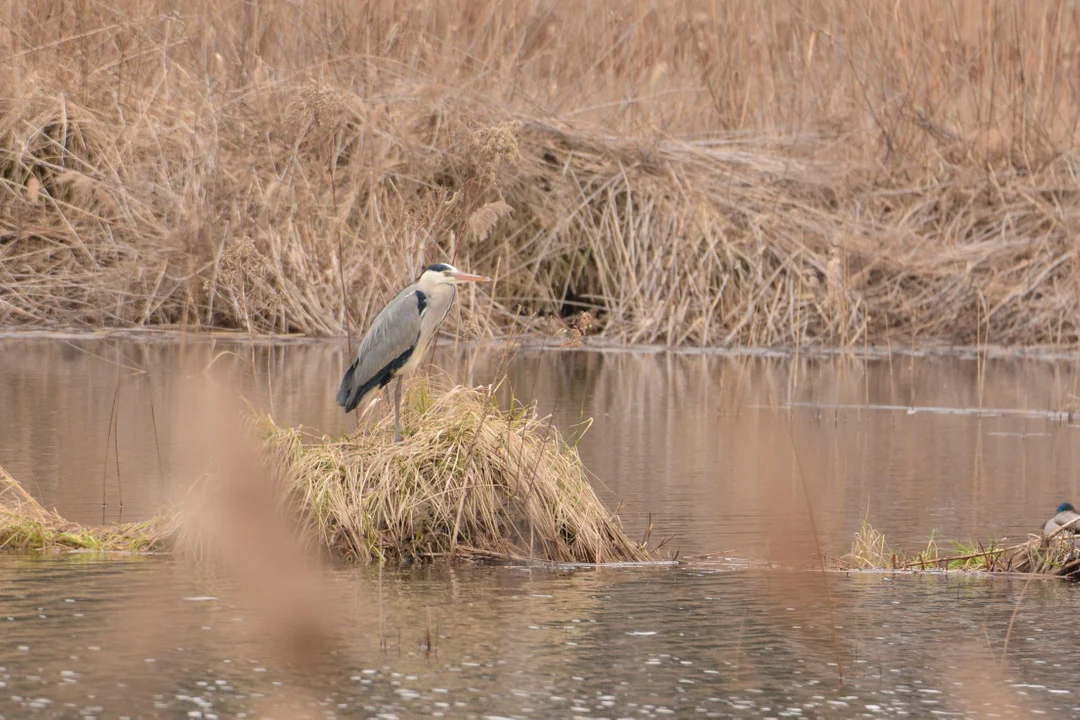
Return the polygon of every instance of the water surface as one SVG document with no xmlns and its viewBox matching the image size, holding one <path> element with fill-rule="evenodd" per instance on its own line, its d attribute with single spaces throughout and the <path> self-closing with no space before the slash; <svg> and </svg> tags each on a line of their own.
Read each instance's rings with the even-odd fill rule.
<svg viewBox="0 0 1080 720">
<path fill-rule="evenodd" d="M 794 570 L 734 570 L 728 562 L 656 568 L 560 571 L 498 567 L 333 570 L 321 614 L 335 620 L 331 641 L 298 648 L 278 616 L 222 577 L 164 558 L 0 557 L 0 717 L 196 717 L 549 716 L 876 717 L 1080 715 L 1073 637 L 1065 629 L 1080 607 L 1080 589 L 1066 583 L 963 576 L 830 575 Z M 979 361 L 946 357 L 784 357 L 611 353 L 463 348 L 445 343 L 436 364 L 459 381 L 488 383 L 505 362 L 514 395 L 533 399 L 568 434 L 593 417 L 579 449 L 600 490 L 635 536 L 651 521 L 681 557 L 716 551 L 801 567 L 816 548 L 842 554 L 865 518 L 897 547 L 915 548 L 933 533 L 940 539 L 1024 538 L 1064 499 L 1077 499 L 1075 432 L 1068 412 L 1077 396 L 1075 364 L 1027 359 Z M 332 402 L 345 354 L 338 343 L 264 344 L 10 337 L 0 344 L 0 464 L 44 502 L 80 522 L 142 519 L 182 493 L 191 477 L 183 436 L 184 379 L 213 360 L 253 402 L 283 422 L 334 433 L 354 427 Z M 105 447 L 114 403 L 118 436 Z"/>
</svg>

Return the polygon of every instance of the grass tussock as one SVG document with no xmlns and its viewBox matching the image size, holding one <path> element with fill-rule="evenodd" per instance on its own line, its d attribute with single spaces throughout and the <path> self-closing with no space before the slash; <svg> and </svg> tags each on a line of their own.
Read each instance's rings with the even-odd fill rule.
<svg viewBox="0 0 1080 720">
<path fill-rule="evenodd" d="M 512 403 L 510 411 L 502 411 L 495 403 L 491 389 L 456 387 L 432 398 L 424 384 L 416 386 L 403 406 L 403 444 L 393 444 L 393 417 L 380 420 L 345 438 L 324 437 L 310 444 L 299 429 L 281 428 L 263 416 L 256 425 L 284 483 L 288 502 L 301 510 L 303 533 L 334 554 L 362 562 L 373 560 L 420 561 L 457 555 L 501 559 L 537 559 L 566 562 L 591 563 L 653 560 L 643 545 L 627 538 L 618 520 L 596 496 L 576 451 L 533 407 Z"/>
<path fill-rule="evenodd" d="M 1059 576 L 1080 579 L 1080 545 L 1071 535 L 1063 534 L 1052 537 L 1033 535 L 1025 542 L 1005 547 L 994 541 L 967 544 L 953 541 L 948 552 L 942 552 L 934 536 L 929 539 L 926 547 L 913 553 L 894 550 L 889 547 L 883 534 L 865 522 L 855 536 L 851 550 L 833 563 L 835 569 L 924 570 L 930 569 L 1022 573 Z"/>
<path fill-rule="evenodd" d="M 391 0 L 363 3 L 240 3 L 214 0 L 183 6 L 164 0 L 13 3 L 0 39 L 0 324 L 87 326 L 190 325 L 335 336 L 364 325 L 398 287 L 424 263 L 443 258 L 498 278 L 487 295 L 462 297 L 466 326 L 493 335 L 537 315 L 593 311 L 596 331 L 613 340 L 698 345 L 879 342 L 893 335 L 967 343 L 1076 343 L 1079 272 L 1072 239 L 1080 225 L 1077 141 L 1080 130 L 1080 7 L 1065 0 L 983 0 L 690 2 L 680 4 Z"/>
<path fill-rule="evenodd" d="M 164 552 L 172 550 L 179 526 L 175 518 L 162 516 L 145 522 L 117 524 L 93 527 L 83 526 L 66 520 L 53 511 L 47 510 L 23 489 L 13 478 L 0 468 L 0 550 L 37 551 L 76 550 L 121 552 Z"/>
</svg>

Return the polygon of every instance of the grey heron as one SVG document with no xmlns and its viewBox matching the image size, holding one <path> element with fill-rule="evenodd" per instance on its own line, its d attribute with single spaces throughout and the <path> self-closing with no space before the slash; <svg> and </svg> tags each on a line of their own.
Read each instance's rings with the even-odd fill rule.
<svg viewBox="0 0 1080 720">
<path fill-rule="evenodd" d="M 344 407 L 346 413 L 373 400 L 376 393 L 394 378 L 398 379 L 394 394 L 395 418 L 395 442 L 401 442 L 400 409 L 401 377 L 415 370 L 429 349 L 439 327 L 444 320 L 455 298 L 457 284 L 467 282 L 487 282 L 491 278 L 465 273 L 448 264 L 438 263 L 427 267 L 417 280 L 400 291 L 375 318 L 360 345 L 356 357 L 345 373 L 336 396 L 337 403 Z"/>
</svg>

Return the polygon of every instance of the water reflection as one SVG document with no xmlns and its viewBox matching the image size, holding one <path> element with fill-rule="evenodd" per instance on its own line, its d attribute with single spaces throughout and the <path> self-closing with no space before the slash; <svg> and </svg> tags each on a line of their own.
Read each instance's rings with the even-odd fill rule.
<svg viewBox="0 0 1080 720">
<path fill-rule="evenodd" d="M 200 566 L 159 558 L 0 556 L 0 717 L 408 717 L 667 717 L 1032 716 L 1080 716 L 1072 634 L 1062 630 L 1080 609 L 1076 585 L 951 575 L 907 576 L 744 570 L 715 565 L 565 572 L 499 567 L 334 570 L 317 609 L 336 628 L 327 642 L 298 655 L 266 599 Z M 716 356 L 523 350 L 506 359 L 502 350 L 445 345 L 436 363 L 454 378 L 487 383 L 507 360 L 510 393 L 537 401 L 568 434 L 586 417 L 596 419 L 579 446 L 584 460 L 632 533 L 641 533 L 650 518 L 683 554 L 725 549 L 801 565 L 820 543 L 828 552 L 842 552 L 865 517 L 898 545 L 917 546 L 933 531 L 946 538 L 1018 537 L 1037 528 L 1061 499 L 1078 500 L 1074 429 L 1065 415 L 1077 393 L 1074 365 L 1039 361 L 900 358 Z M 0 463 L 48 505 L 88 523 L 118 517 L 121 485 L 125 519 L 143 518 L 183 492 L 193 470 L 185 423 L 199 422 L 185 381 L 211 363 L 278 420 L 335 433 L 353 426 L 332 401 L 345 355 L 338 343 L 160 342 L 14 337 L 0 343 Z M 106 445 L 114 403 L 118 439 Z"/>
<path fill-rule="evenodd" d="M 1058 412 L 1069 409 L 1078 393 L 1075 365 L 1034 360 L 966 360 L 951 358 L 766 357 L 522 350 L 510 356 L 501 348 L 458 348 L 444 342 L 436 362 L 451 377 L 473 383 L 489 382 L 506 363 L 510 380 L 504 395 L 535 399 L 565 433 L 573 433 L 582 420 L 594 418 L 579 448 L 605 499 L 617 505 L 631 533 L 642 533 L 651 514 L 659 536 L 676 536 L 670 547 L 693 553 L 731 549 L 784 561 L 804 560 L 820 542 L 828 552 L 842 552 L 865 517 L 897 544 L 910 547 L 932 534 L 957 539 L 1019 538 L 1037 529 L 1059 501 L 1080 498 L 1073 425 Z M 283 422 L 334 433 L 354 427 L 332 398 L 344 361 L 341 343 L 248 344 L 242 341 L 163 342 L 13 337 L 0 340 L 0 444 L 0 463 L 48 505 L 83 523 L 119 519 L 122 490 L 124 519 L 144 518 L 183 491 L 193 472 L 184 439 L 184 379 L 210 364 L 227 373 L 248 399 Z M 114 401 L 118 436 L 106 446 Z M 928 412 L 929 408 L 965 409 L 963 414 Z"/>
</svg>

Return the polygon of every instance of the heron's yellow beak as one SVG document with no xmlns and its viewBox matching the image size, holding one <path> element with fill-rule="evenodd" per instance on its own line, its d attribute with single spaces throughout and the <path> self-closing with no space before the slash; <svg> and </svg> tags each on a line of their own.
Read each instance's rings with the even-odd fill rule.
<svg viewBox="0 0 1080 720">
<path fill-rule="evenodd" d="M 491 278 L 484 276 L 471 274 L 458 271 L 459 272 L 451 272 L 450 275 L 456 282 L 489 282 Z"/>
</svg>

